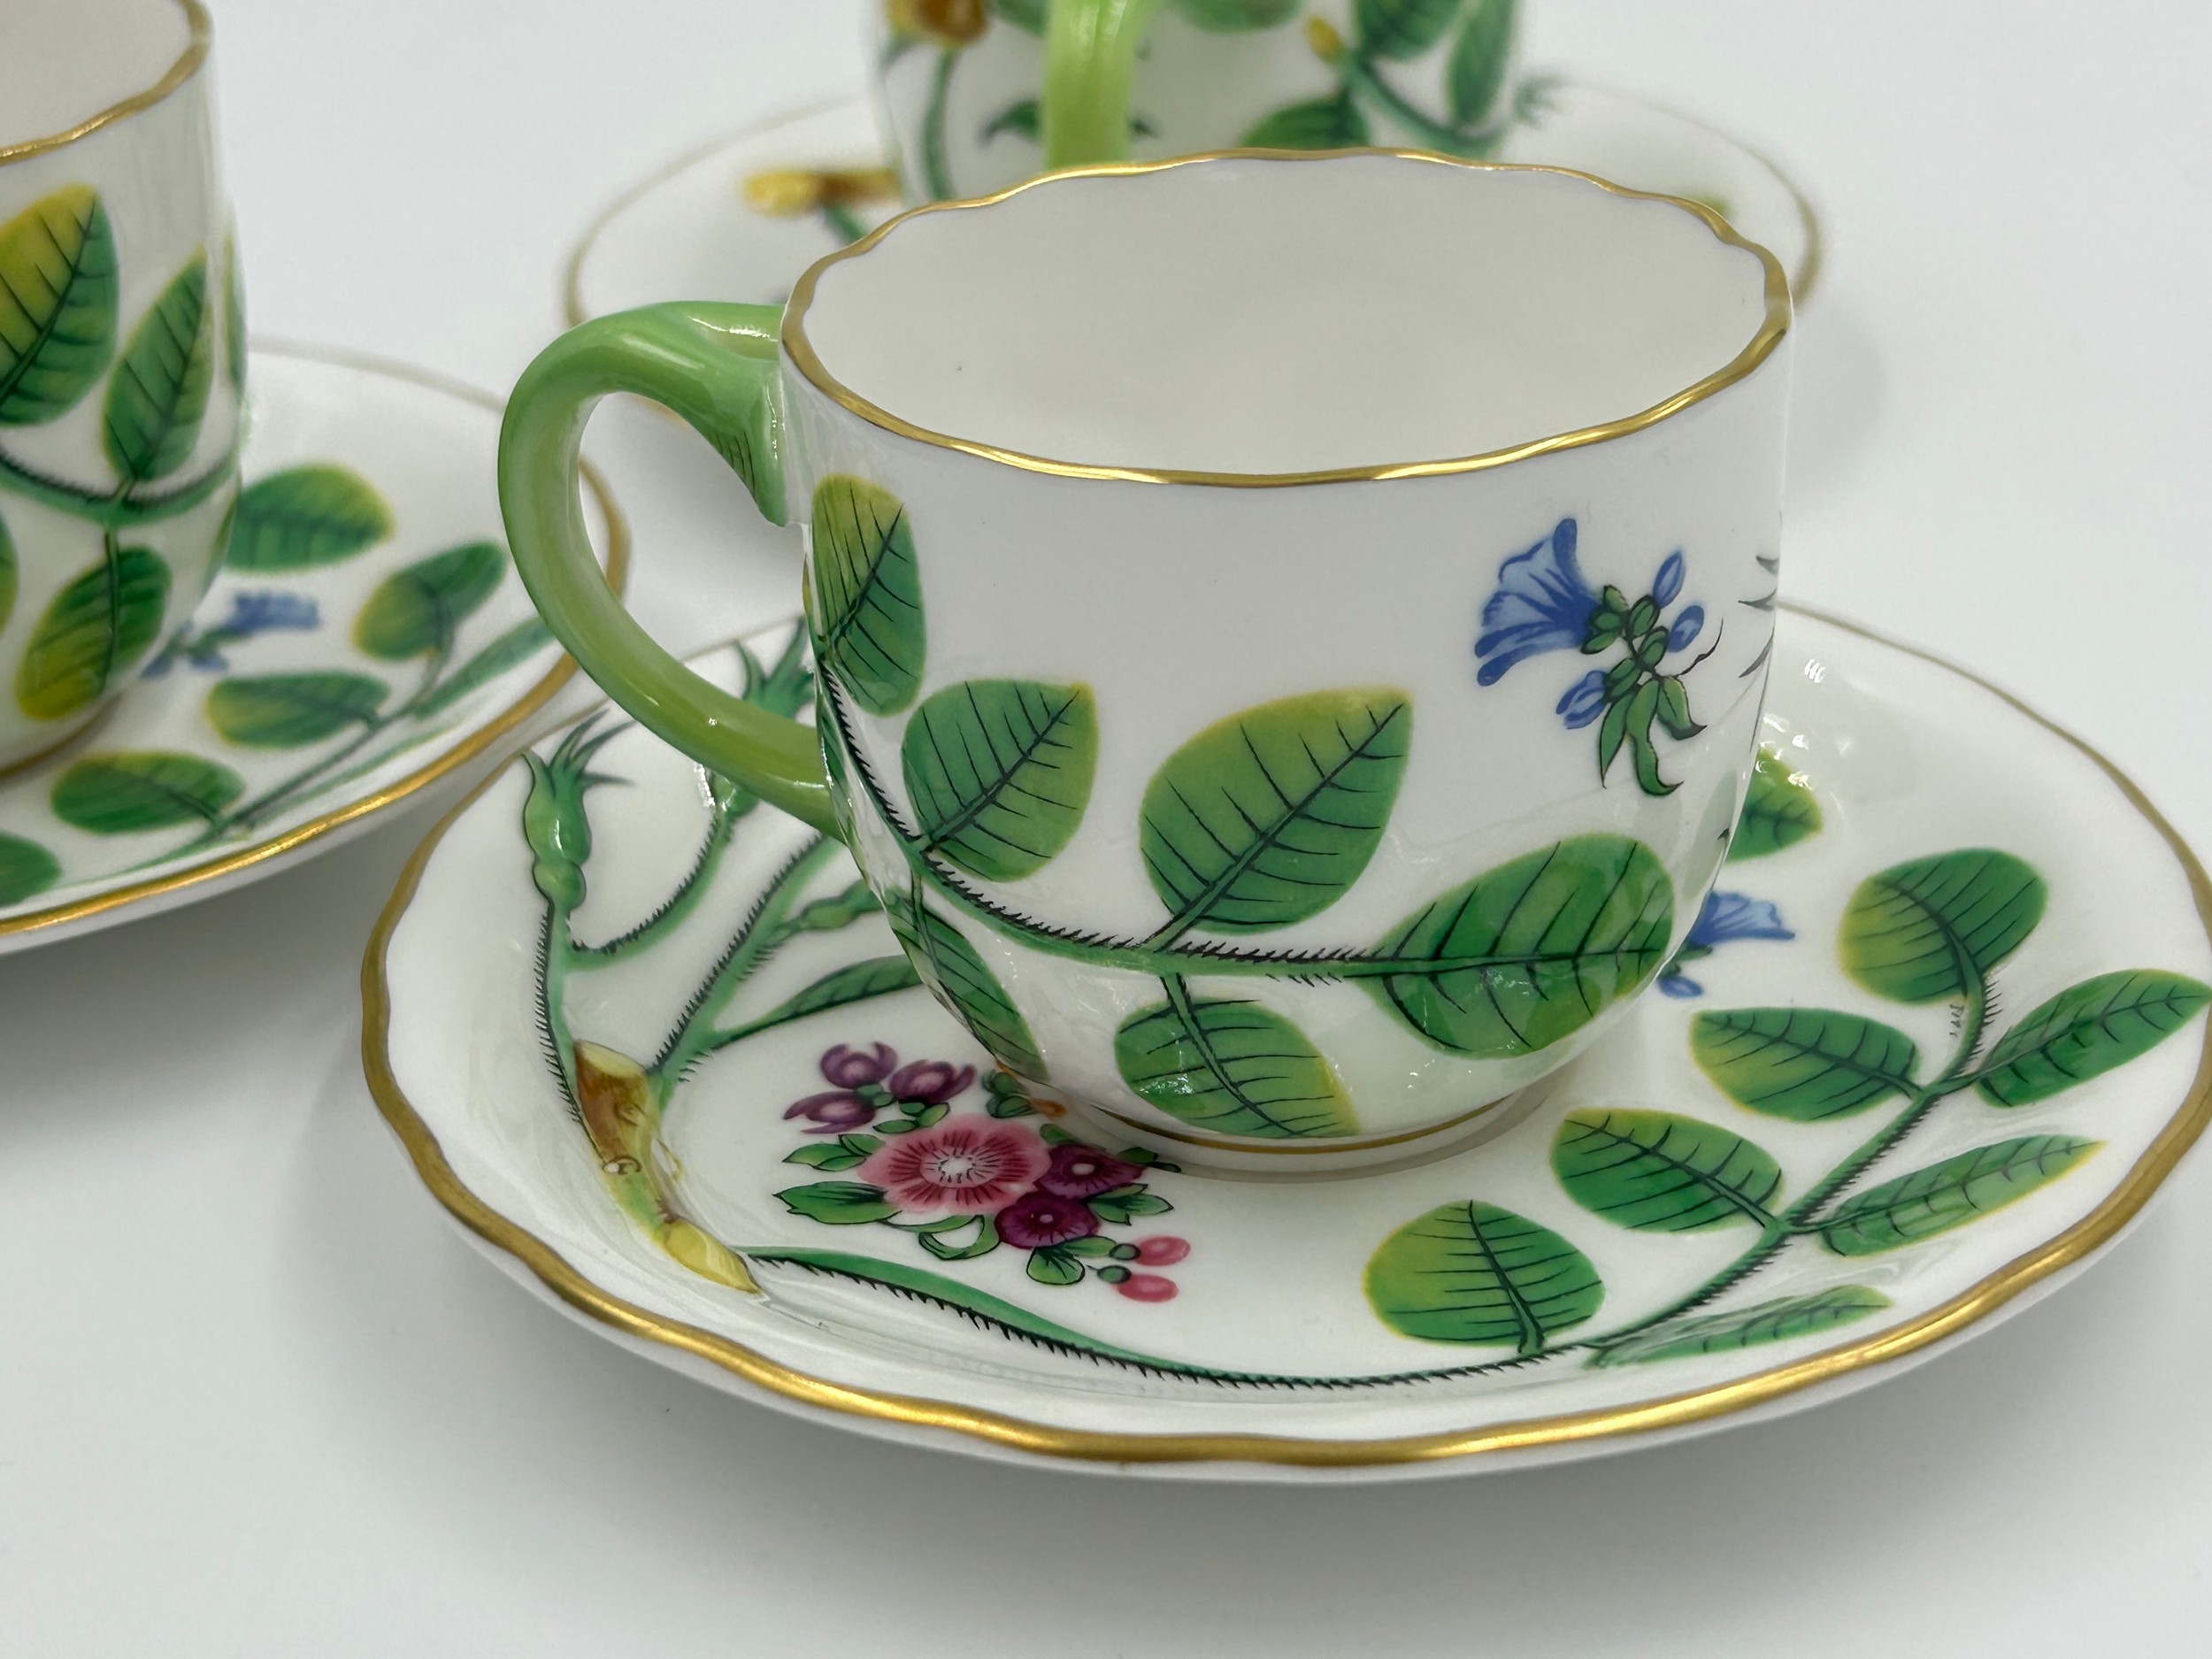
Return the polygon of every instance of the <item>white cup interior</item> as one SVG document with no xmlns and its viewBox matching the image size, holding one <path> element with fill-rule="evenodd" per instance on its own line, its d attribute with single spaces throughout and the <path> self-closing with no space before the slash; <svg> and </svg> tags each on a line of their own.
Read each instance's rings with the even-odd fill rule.
<svg viewBox="0 0 2212 1659">
<path fill-rule="evenodd" d="M 0 0 L 0 149 L 60 134 L 159 83 L 190 44 L 190 19 L 180 0 Z"/>
<path fill-rule="evenodd" d="M 896 421 L 973 444 L 1078 465 L 1257 476 L 1384 466 L 1489 455 L 1652 410 L 1745 353 L 1768 319 L 1768 262 L 1679 204 L 1622 195 L 1574 174 L 1370 154 L 1292 160 L 1226 157 L 1142 173 L 1055 177 L 989 204 L 918 213 L 897 222 L 874 248 L 817 266 L 814 291 L 791 325 L 830 378 Z"/>
</svg>

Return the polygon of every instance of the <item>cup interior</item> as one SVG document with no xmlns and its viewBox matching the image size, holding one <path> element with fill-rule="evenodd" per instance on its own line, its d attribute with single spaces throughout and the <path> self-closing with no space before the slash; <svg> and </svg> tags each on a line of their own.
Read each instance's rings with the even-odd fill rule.
<svg viewBox="0 0 2212 1659">
<path fill-rule="evenodd" d="M 194 19 L 182 0 L 5 0 L 0 35 L 0 150 L 65 133 L 159 83 L 193 42 Z"/>
<path fill-rule="evenodd" d="M 1310 158 L 1216 157 L 1142 170 L 1059 174 L 987 203 L 907 215 L 870 245 L 820 264 L 798 290 L 786 329 L 806 373 L 841 387 L 879 418 L 964 443 L 1077 466 L 1262 477 L 1393 466 L 1485 456 L 1627 419 L 1664 404 L 1752 352 L 1786 298 L 1773 259 L 1678 202 L 1619 192 L 1583 176 L 1546 169 L 1473 166 L 1410 156 L 1356 153 Z"/>
</svg>

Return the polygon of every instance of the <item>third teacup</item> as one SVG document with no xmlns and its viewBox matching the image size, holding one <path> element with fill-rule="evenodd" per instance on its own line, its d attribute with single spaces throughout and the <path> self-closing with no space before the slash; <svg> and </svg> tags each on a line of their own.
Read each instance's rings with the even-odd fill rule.
<svg viewBox="0 0 2212 1659">
<path fill-rule="evenodd" d="M 1233 157 L 1052 175 L 989 202 L 915 211 L 811 269 L 785 309 L 680 303 L 599 319 L 551 345 L 517 386 L 502 447 L 502 495 L 518 567 L 549 624 L 618 703 L 696 759 L 848 841 L 920 976 L 1003 1064 L 1174 1157 L 1225 1166 L 1310 1168 L 1390 1160 L 1456 1139 L 1591 1041 L 1670 958 L 1717 871 L 1750 770 L 1771 631 L 1788 367 L 1789 297 L 1780 267 L 1704 209 L 1558 171 L 1356 152 L 1313 158 Z M 603 584 L 578 519 L 574 459 L 591 403 L 617 389 L 666 403 L 732 459 L 768 518 L 807 526 L 806 613 L 821 681 L 813 733 L 710 688 L 651 643 Z"/>
</svg>

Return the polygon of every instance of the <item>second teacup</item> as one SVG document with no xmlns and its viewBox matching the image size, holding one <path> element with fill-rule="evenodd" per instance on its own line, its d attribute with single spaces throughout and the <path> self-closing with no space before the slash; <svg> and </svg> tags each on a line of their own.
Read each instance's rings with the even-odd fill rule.
<svg viewBox="0 0 2212 1659">
<path fill-rule="evenodd" d="M 1380 1162 L 1448 1141 L 1592 1040 L 1671 957 L 1718 868 L 1753 761 L 1777 564 L 1790 303 L 1779 265 L 1703 209 L 1564 172 L 1359 153 L 1305 159 L 1237 157 L 1051 176 L 994 201 L 914 211 L 810 270 L 786 309 L 674 304 L 595 320 L 554 343 L 517 386 L 502 449 L 502 494 L 518 567 L 549 624 L 617 701 L 697 760 L 848 841 L 919 975 L 1003 1064 L 1178 1158 L 1242 1167 Z M 572 469 L 591 403 L 617 389 L 664 401 L 732 460 L 769 518 L 807 524 L 806 612 L 824 687 L 812 733 L 707 687 L 650 642 L 606 588 L 580 534 Z"/>
</svg>

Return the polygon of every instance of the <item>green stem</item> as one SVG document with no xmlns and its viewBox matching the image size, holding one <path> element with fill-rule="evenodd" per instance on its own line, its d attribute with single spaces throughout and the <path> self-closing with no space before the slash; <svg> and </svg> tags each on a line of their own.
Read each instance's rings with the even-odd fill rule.
<svg viewBox="0 0 2212 1659">
<path fill-rule="evenodd" d="M 772 880 L 747 922 L 695 994 L 649 1070 L 662 1099 L 697 1061 L 718 1047 L 715 1020 L 735 990 L 793 935 L 787 923 L 806 882 L 841 849 L 841 843 L 817 836 Z"/>
<path fill-rule="evenodd" d="M 959 55 L 957 49 L 942 49 L 933 73 L 930 96 L 925 112 L 921 134 L 922 155 L 926 180 L 932 201 L 949 200 L 956 193 L 950 179 L 947 149 L 947 123 L 949 85 Z"/>
<path fill-rule="evenodd" d="M 849 245 L 867 234 L 867 227 L 850 208 L 840 203 L 824 204 L 819 211 L 825 225 L 843 245 Z"/>
<path fill-rule="evenodd" d="M 638 926 L 600 944 L 576 946 L 577 966 L 588 969 L 602 967 L 647 947 L 676 928 L 695 910 L 711 884 L 711 879 L 733 840 L 736 824 L 757 804 L 757 798 L 748 794 L 739 796 L 726 810 L 717 809 L 711 815 L 704 838 L 690 871 L 663 905 Z"/>
<path fill-rule="evenodd" d="M 0 486 L 69 515 L 111 530 L 173 518 L 201 503 L 234 476 L 237 454 L 235 447 L 208 472 L 176 488 L 157 492 L 127 489 L 119 493 L 95 493 L 44 474 L 0 452 Z"/>
<path fill-rule="evenodd" d="M 1340 63 L 1347 87 L 1416 134 L 1425 147 L 1463 157 L 1482 159 L 1493 154 L 1509 127 L 1509 120 L 1498 121 L 1466 132 L 1439 121 L 1417 107 L 1390 86 L 1369 58 L 1348 52 Z"/>
</svg>

